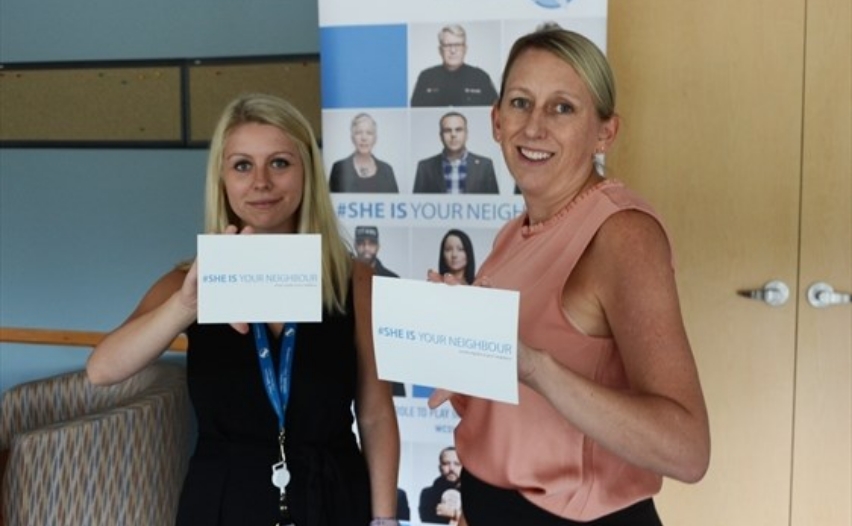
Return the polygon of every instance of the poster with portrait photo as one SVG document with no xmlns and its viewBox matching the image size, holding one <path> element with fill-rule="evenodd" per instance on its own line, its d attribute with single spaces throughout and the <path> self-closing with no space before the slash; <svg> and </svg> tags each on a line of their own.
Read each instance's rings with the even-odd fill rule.
<svg viewBox="0 0 852 526">
<path fill-rule="evenodd" d="M 491 122 L 491 109 L 486 107 L 441 107 L 437 108 L 421 108 L 410 111 L 410 125 L 412 182 L 408 192 L 413 192 L 414 178 L 419 162 L 442 153 L 444 147 L 442 142 L 441 123 L 442 117 L 449 113 L 454 112 L 463 115 L 467 122 L 467 138 L 466 149 L 477 155 L 487 157 L 492 161 L 500 195 L 510 195 L 513 183 L 504 161 L 498 144 L 493 140 Z M 462 195 L 456 197 L 463 199 Z"/>
<path fill-rule="evenodd" d="M 376 231 L 378 235 L 378 249 L 375 255 L 382 266 L 395 273 L 402 278 L 412 278 L 412 272 L 410 258 L 411 228 L 406 226 L 388 226 L 366 221 L 348 222 L 344 225 L 347 232 L 347 238 L 359 258 L 368 262 L 369 254 L 360 254 L 358 245 L 359 239 L 356 235 L 359 231 L 359 227 L 367 227 Z"/>
<path fill-rule="evenodd" d="M 408 111 L 393 109 L 369 108 L 371 109 L 344 109 L 324 111 L 322 115 L 323 137 L 323 159 L 329 178 L 336 162 L 344 161 L 356 151 L 353 142 L 353 119 L 358 116 L 366 115 L 374 121 L 376 126 L 375 142 L 370 153 L 378 160 L 387 163 L 392 169 L 400 193 L 408 193 L 413 182 L 408 165 L 409 136 Z"/>
<path fill-rule="evenodd" d="M 412 488 L 408 493 L 408 498 L 411 509 L 412 524 L 428 525 L 435 524 L 448 524 L 444 521 L 439 522 L 435 518 L 435 508 L 441 497 L 447 501 L 458 498 L 458 494 L 451 496 L 447 494 L 447 490 L 458 490 L 458 478 L 463 468 L 455 451 L 451 452 L 445 461 L 450 460 L 442 467 L 440 458 L 442 451 L 449 447 L 453 447 L 452 441 L 445 442 L 423 443 L 414 444 L 411 448 L 414 458 L 410 464 L 413 469 Z M 431 517 L 420 512 L 422 505 L 426 514 L 432 513 Z M 463 501 L 460 506 L 463 510 Z"/>
<path fill-rule="evenodd" d="M 423 227 L 418 229 L 417 236 L 417 242 L 412 248 L 412 269 L 415 274 L 421 276 L 424 280 L 429 269 L 438 271 L 441 266 L 441 258 L 444 257 L 443 252 L 442 241 L 447 233 L 452 230 L 459 230 L 469 238 L 473 251 L 473 271 L 476 272 L 490 252 L 498 227 L 489 228 L 477 227 L 468 227 L 461 225 L 449 227 Z M 466 254 L 468 262 L 471 258 L 471 254 Z"/>
<path fill-rule="evenodd" d="M 465 46 L 463 51 L 463 64 L 483 70 L 488 76 L 495 90 L 499 89 L 499 78 L 502 66 L 500 57 L 501 29 L 499 21 L 450 20 L 439 23 L 409 23 L 408 28 L 408 95 L 410 101 L 414 92 L 415 86 L 422 72 L 443 64 L 444 56 L 440 40 L 444 28 L 458 26 L 463 29 Z M 454 105 L 467 105 L 460 102 Z"/>
</svg>

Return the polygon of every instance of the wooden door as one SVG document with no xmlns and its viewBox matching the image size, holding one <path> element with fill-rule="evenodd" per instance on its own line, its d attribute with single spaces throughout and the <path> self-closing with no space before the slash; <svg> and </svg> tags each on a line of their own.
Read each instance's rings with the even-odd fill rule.
<svg viewBox="0 0 852 526">
<path fill-rule="evenodd" d="M 852 526 L 852 304 L 816 309 L 807 302 L 806 291 L 814 282 L 824 282 L 843 292 L 852 292 L 852 3 L 848 0 L 808 1 L 805 58 L 805 76 L 801 242 L 798 317 L 793 474 L 791 513 L 793 526 Z"/>
<path fill-rule="evenodd" d="M 666 524 L 698 526 L 776 526 L 789 524 L 796 354 L 797 289 L 802 158 L 805 0 L 685 2 L 670 0 L 633 2 L 610 0 L 608 50 L 619 88 L 617 105 L 622 116 L 621 134 L 608 164 L 611 177 L 623 179 L 652 202 L 665 219 L 675 247 L 683 311 L 700 372 L 711 418 L 712 456 L 710 469 L 703 482 L 693 486 L 667 481 L 657 503 Z M 774 307 L 736 295 L 739 289 L 757 289 L 770 280 L 781 280 L 790 287 L 791 298 L 784 306 Z"/>
</svg>

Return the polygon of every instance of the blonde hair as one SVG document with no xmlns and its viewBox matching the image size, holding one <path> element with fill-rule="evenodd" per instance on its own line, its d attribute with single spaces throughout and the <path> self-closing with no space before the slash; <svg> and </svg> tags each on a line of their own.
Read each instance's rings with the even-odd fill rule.
<svg viewBox="0 0 852 526">
<path fill-rule="evenodd" d="M 365 121 L 369 122 L 373 128 L 374 131 L 377 131 L 377 124 L 373 117 L 369 114 L 365 112 L 361 112 L 354 116 L 351 122 L 350 130 L 354 130 L 355 128 L 360 122 Z"/>
<path fill-rule="evenodd" d="M 521 53 L 529 49 L 537 49 L 549 52 L 556 56 L 572 67 L 583 80 L 590 92 L 595 103 L 596 112 L 601 120 L 607 121 L 615 115 L 616 94 L 614 76 L 603 52 L 589 39 L 578 33 L 563 29 L 553 23 L 546 23 L 539 29 L 517 39 L 510 50 L 503 72 L 498 104 L 501 102 L 510 70 Z"/>
<path fill-rule="evenodd" d="M 443 34 L 450 34 L 455 36 L 460 37 L 466 41 L 466 31 L 461 25 L 457 24 L 453 24 L 442 27 L 438 34 L 439 45 L 443 43 Z"/>
<path fill-rule="evenodd" d="M 244 226 L 227 201 L 222 175 L 224 147 L 231 132 L 242 124 L 251 123 L 274 126 L 282 131 L 295 142 L 302 162 L 304 173 L 303 195 L 297 215 L 296 233 L 320 234 L 322 249 L 322 290 L 324 307 L 329 310 L 345 311 L 352 265 L 351 251 L 341 235 L 340 228 L 332 204 L 321 153 L 311 126 L 302 114 L 290 103 L 280 98 L 264 94 L 253 93 L 240 96 L 228 104 L 221 115 L 210 142 L 205 188 L 205 232 L 210 233 L 221 233 L 230 223 L 240 228 Z"/>
</svg>

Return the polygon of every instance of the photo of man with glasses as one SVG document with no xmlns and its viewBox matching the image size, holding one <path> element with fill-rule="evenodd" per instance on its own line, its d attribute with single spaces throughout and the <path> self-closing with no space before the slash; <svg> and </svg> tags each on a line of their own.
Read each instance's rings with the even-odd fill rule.
<svg viewBox="0 0 852 526">
<path fill-rule="evenodd" d="M 497 92 L 491 79 L 485 71 L 477 67 L 469 65 L 464 62 L 467 50 L 466 30 L 458 24 L 444 26 L 438 33 L 439 51 L 442 60 L 442 64 L 423 70 L 418 76 L 411 99 L 411 107 L 462 106 L 491 106 L 497 98 Z"/>
</svg>

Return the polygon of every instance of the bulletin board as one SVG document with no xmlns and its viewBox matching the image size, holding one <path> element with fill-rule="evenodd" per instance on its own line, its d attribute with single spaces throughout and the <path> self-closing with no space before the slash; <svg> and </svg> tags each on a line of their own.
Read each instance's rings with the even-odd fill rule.
<svg viewBox="0 0 852 526">
<path fill-rule="evenodd" d="M 206 147 L 222 110 L 235 97 L 246 92 L 261 92 L 281 96 L 295 105 L 308 119 L 319 139 L 321 130 L 320 71 L 318 55 L 300 56 L 284 55 L 280 56 L 196 60 L 191 59 L 163 62 L 100 63 L 0 65 L 0 146 L 99 147 Z"/>
<path fill-rule="evenodd" d="M 149 67 L 82 67 L 47 69 L 17 69 L 7 67 L 0 70 L 0 142 L 78 142 L 181 143 L 182 137 L 181 67 L 177 66 L 154 66 Z"/>
<path fill-rule="evenodd" d="M 301 111 L 310 123 L 319 140 L 321 136 L 320 70 L 318 56 L 299 59 L 283 59 L 249 64 L 243 63 L 195 64 L 189 66 L 188 80 L 189 106 L 189 142 L 193 144 L 209 141 L 222 110 L 232 99 L 243 93 L 260 92 L 279 96 L 288 100 Z"/>
</svg>

